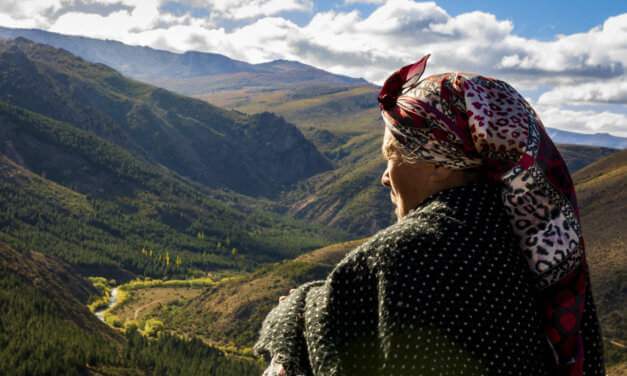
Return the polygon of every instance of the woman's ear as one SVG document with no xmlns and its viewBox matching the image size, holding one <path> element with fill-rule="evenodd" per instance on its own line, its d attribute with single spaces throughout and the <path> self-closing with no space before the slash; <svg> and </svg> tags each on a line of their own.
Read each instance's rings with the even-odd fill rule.
<svg viewBox="0 0 627 376">
<path fill-rule="evenodd" d="M 451 176 L 452 170 L 446 167 L 436 164 L 432 164 L 432 167 L 433 166 L 431 171 L 430 178 L 433 182 L 437 182 L 438 183 L 449 180 Z"/>
</svg>

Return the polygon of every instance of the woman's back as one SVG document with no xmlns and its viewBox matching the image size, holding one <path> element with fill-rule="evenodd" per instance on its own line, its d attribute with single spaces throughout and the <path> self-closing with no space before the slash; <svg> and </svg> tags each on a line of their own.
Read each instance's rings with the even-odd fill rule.
<svg viewBox="0 0 627 376">
<path fill-rule="evenodd" d="M 300 289 L 285 300 L 266 318 L 256 350 L 261 353 L 278 346 L 285 350 L 300 348 L 301 354 L 285 354 L 287 358 L 301 357 L 300 364 L 286 374 L 345 375 L 539 375 L 550 374 L 546 365 L 551 354 L 543 335 L 536 301 L 525 260 L 517 249 L 499 196 L 500 188 L 481 183 L 448 189 L 432 196 L 398 223 L 383 230 L 340 262 L 324 282 L 310 284 L 308 289 Z M 301 329 L 305 339 L 298 338 L 298 330 L 289 335 L 278 333 L 293 326 L 301 311 L 304 316 Z"/>
</svg>

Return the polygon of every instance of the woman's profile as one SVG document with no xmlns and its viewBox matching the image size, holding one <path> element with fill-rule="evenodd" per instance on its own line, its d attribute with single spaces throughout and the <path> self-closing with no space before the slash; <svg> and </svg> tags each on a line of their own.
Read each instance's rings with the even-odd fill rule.
<svg viewBox="0 0 627 376">
<path fill-rule="evenodd" d="M 309 282 L 291 291 L 265 318 L 254 352 L 272 361 L 264 375 L 577 375 L 604 375 L 602 343 L 590 286 L 574 187 L 564 161 L 546 133 L 540 119 L 528 102 L 509 84 L 493 78 L 463 73 L 446 73 L 422 78 L 429 55 L 400 69 L 387 79 L 378 97 L 385 126 L 382 149 L 387 165 L 380 182 L 389 188 L 398 221 L 350 252 L 324 280 Z"/>
</svg>

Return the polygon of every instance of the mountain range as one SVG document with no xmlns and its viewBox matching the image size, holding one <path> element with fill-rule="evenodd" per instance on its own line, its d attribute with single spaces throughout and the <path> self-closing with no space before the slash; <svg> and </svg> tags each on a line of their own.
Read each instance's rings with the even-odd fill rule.
<svg viewBox="0 0 627 376">
<path fill-rule="evenodd" d="M 130 46 L 117 41 L 59 34 L 37 29 L 24 29 L 0 27 L 0 38 L 13 39 L 20 37 L 66 50 L 88 61 L 107 65 L 126 76 L 174 91 L 184 95 L 201 97 L 224 107 L 250 109 L 255 112 L 268 111 L 279 113 L 285 112 L 274 107 L 299 107 L 298 103 L 287 102 L 337 93 L 342 97 L 341 101 L 369 110 L 371 114 L 376 114 L 376 96 L 371 95 L 379 88 L 363 79 L 334 74 L 296 61 L 276 60 L 258 64 L 252 64 L 227 57 L 221 54 L 193 51 L 175 53 L 143 46 Z M 602 133 L 584 134 L 549 128 L 549 134 L 556 143 L 598 146 L 619 149 L 627 148 L 627 138 Z M 363 117 L 339 103 L 332 102 L 334 116 L 344 110 L 347 117 Z M 308 123 L 328 123 L 330 119 L 323 117 L 309 119 Z M 380 124 L 378 116 L 374 116 L 374 121 Z"/>
<path fill-rule="evenodd" d="M 257 64 L 252 64 L 230 58 L 221 54 L 196 52 L 174 53 L 141 46 L 130 46 L 116 41 L 64 35 L 36 29 L 16 29 L 0 27 L 0 37 L 7 39 L 23 37 L 33 41 L 64 49 L 91 62 L 104 64 L 130 77 L 189 95 L 244 87 L 254 87 L 258 90 L 273 89 L 282 86 L 287 87 L 305 82 L 314 85 L 324 84 L 339 85 L 366 85 L 366 80 L 333 74 L 295 61 L 278 60 Z"/>
</svg>

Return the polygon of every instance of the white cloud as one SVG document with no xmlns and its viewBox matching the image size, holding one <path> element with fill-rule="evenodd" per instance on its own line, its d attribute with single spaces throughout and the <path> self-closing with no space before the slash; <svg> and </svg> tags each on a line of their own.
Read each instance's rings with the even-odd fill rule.
<svg viewBox="0 0 627 376">
<path fill-rule="evenodd" d="M 211 10 L 219 12 L 220 16 L 229 19 L 248 19 L 260 16 L 270 16 L 279 14 L 283 12 L 292 11 L 311 11 L 313 7 L 312 0 L 212 0 L 205 3 Z"/>
<path fill-rule="evenodd" d="M 369 4 L 380 4 L 385 2 L 385 0 L 344 0 L 344 4 L 356 4 L 360 3 Z"/>
<path fill-rule="evenodd" d="M 627 76 L 619 80 L 611 80 L 604 82 L 592 82 L 576 85 L 565 85 L 554 88 L 541 95 L 538 101 L 541 104 L 558 104 L 571 103 L 575 104 L 582 103 L 612 103 L 627 104 Z"/>
<path fill-rule="evenodd" d="M 580 111 L 567 109 L 557 106 L 547 106 L 537 105 L 535 107 L 539 114 L 545 126 L 565 130 L 583 133 L 609 133 L 618 136 L 627 137 L 627 115 L 620 113 L 605 111 L 584 110 Z"/>
</svg>

